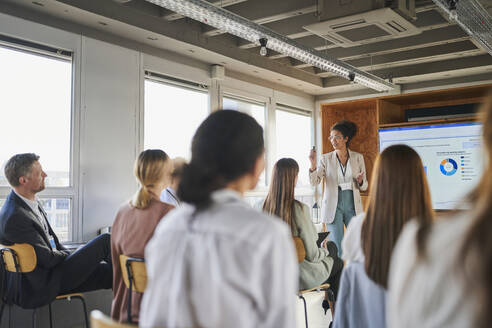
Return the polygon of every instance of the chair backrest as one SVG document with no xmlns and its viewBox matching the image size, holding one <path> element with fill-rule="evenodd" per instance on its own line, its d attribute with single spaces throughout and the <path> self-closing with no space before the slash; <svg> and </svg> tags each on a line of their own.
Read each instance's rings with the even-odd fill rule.
<svg viewBox="0 0 492 328">
<path fill-rule="evenodd" d="M 147 283 L 147 274 L 145 264 L 145 260 L 142 258 L 129 257 L 124 255 L 120 255 L 120 265 L 122 273 L 122 277 L 125 284 L 128 289 L 130 285 L 130 276 L 132 279 L 132 289 L 138 292 L 142 293 L 145 291 Z"/>
<path fill-rule="evenodd" d="M 32 272 L 35 268 L 37 264 L 37 259 L 35 251 L 32 245 L 23 243 L 24 244 L 14 244 L 9 246 L 0 244 L 0 254 L 3 261 L 5 265 L 6 270 L 13 272 L 18 272 L 25 273 Z"/>
<path fill-rule="evenodd" d="M 297 237 L 293 237 L 294 242 L 296 250 L 298 262 L 299 263 L 303 262 L 306 256 L 306 253 L 304 244 L 301 238 Z"/>
<path fill-rule="evenodd" d="M 91 325 L 92 328 L 134 328 L 139 326 L 135 325 L 119 323 L 110 318 L 100 311 L 98 310 L 92 310 L 91 313 L 90 317 Z"/>
</svg>

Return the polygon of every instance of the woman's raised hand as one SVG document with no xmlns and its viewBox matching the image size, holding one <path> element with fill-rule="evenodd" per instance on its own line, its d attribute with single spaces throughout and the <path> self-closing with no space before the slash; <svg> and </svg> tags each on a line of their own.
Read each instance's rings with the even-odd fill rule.
<svg viewBox="0 0 492 328">
<path fill-rule="evenodd" d="M 310 163 L 311 161 L 311 170 L 315 170 L 316 168 L 316 162 L 317 154 L 315 148 L 313 147 L 310 152 L 309 157 Z"/>
</svg>

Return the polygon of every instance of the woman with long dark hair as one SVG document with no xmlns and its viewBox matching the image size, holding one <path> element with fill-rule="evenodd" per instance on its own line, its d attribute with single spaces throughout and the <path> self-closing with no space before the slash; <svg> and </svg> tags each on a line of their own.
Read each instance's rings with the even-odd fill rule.
<svg viewBox="0 0 492 328">
<path fill-rule="evenodd" d="M 210 115 L 198 128 L 192 140 L 192 157 L 190 163 L 185 165 L 178 191 L 178 196 L 184 204 L 172 212 L 158 227 L 145 252 L 148 276 L 148 283 L 142 306 L 141 325 L 145 327 L 239 327 L 295 327 L 295 295 L 298 283 L 298 272 L 294 246 L 287 226 L 279 220 L 253 209 L 242 199 L 243 193 L 255 187 L 264 168 L 264 145 L 262 128 L 251 116 L 235 111 L 221 110 Z"/>
<path fill-rule="evenodd" d="M 317 244 L 318 235 L 311 219 L 309 206 L 300 202 L 294 198 L 294 191 L 298 176 L 299 167 L 296 161 L 290 158 L 283 158 L 278 160 L 273 169 L 273 173 L 268 195 L 263 204 L 263 210 L 268 213 L 278 216 L 289 225 L 293 237 L 298 237 L 302 240 L 306 253 L 305 259 L 299 265 L 299 286 L 301 290 L 313 288 L 328 281 L 336 295 L 338 288 L 338 284 L 343 264 L 342 260 L 338 258 L 336 245 L 332 242 L 326 243 L 327 239 L 319 248 Z"/>
<path fill-rule="evenodd" d="M 321 207 L 321 219 L 330 233 L 330 238 L 338 246 L 339 256 L 341 256 L 341 243 L 344 233 L 344 226 L 348 226 L 352 217 L 362 213 L 362 203 L 360 192 L 367 190 L 368 186 L 363 155 L 349 149 L 350 142 L 357 133 L 357 127 L 354 122 L 346 121 L 340 121 L 333 125 L 330 132 L 330 141 L 334 149 L 333 151 L 322 155 L 318 166 L 316 164 L 316 152 L 313 148 L 309 156 L 311 167 L 309 171 L 310 181 L 313 186 L 319 184 L 324 178 L 324 195 Z"/>
<path fill-rule="evenodd" d="M 482 108 L 484 114 L 483 127 L 483 153 L 486 157 L 486 162 L 481 180 L 467 199 L 467 210 L 455 212 L 448 217 L 443 217 L 431 224 L 423 224 L 417 221 L 409 223 L 403 231 L 394 251 L 390 268 L 388 302 L 388 327 L 461 327 L 487 328 L 491 326 L 492 318 L 492 173 L 492 94 L 490 94 Z"/>
<path fill-rule="evenodd" d="M 394 145 L 387 148 L 378 156 L 373 170 L 372 181 L 366 213 L 353 218 L 348 228 L 342 243 L 343 251 L 343 258 L 349 263 L 343 271 L 340 287 L 338 306 L 336 310 L 334 327 L 361 328 L 373 328 L 386 327 L 385 311 L 386 291 L 388 284 L 388 275 L 392 251 L 405 224 L 416 217 L 423 226 L 428 226 L 433 220 L 432 203 L 423 165 L 419 156 L 411 147 L 404 145 Z M 422 243 L 426 234 L 425 228 L 420 234 L 419 239 Z"/>
</svg>

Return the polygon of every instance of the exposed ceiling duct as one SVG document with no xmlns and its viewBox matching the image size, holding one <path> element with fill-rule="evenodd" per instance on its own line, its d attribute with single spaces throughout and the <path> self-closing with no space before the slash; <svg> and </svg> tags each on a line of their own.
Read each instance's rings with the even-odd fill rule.
<svg viewBox="0 0 492 328">
<path fill-rule="evenodd" d="M 249 20 L 224 9 L 202 0 L 146 0 L 146 1 L 175 12 L 182 15 L 211 26 L 259 45 L 259 40 L 263 38 L 267 39 L 266 47 L 275 51 L 334 74 L 377 91 L 389 91 L 395 89 L 395 85 L 384 80 L 374 75 L 360 70 L 355 67 L 305 46 L 270 29 L 259 24 L 254 23 Z"/>
<path fill-rule="evenodd" d="M 484 7 L 476 0 L 468 0 L 464 1 L 452 0 L 433 0 L 442 10 L 448 14 L 451 20 L 455 20 L 460 26 L 464 30 L 490 54 L 492 55 L 492 18 Z"/>
</svg>

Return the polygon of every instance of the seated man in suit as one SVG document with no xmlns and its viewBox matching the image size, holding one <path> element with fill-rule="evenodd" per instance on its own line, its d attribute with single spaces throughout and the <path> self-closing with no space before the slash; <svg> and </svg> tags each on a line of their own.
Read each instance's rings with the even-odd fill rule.
<svg viewBox="0 0 492 328">
<path fill-rule="evenodd" d="M 59 242 L 48 221 L 47 216 L 35 195 L 45 188 L 44 181 L 46 175 L 39 162 L 39 156 L 31 153 L 14 155 L 5 165 L 5 176 L 13 189 L 9 195 L 0 211 L 0 243 L 6 245 L 17 243 L 26 243 L 32 245 L 35 251 L 37 258 L 36 268 L 32 272 L 24 274 L 20 277 L 14 273 L 7 272 L 0 289 L 10 286 L 8 297 L 10 301 L 24 308 L 35 308 L 49 303 L 55 299 L 57 295 L 75 292 L 82 292 L 112 287 L 112 270 L 110 240 L 110 234 L 100 235 L 72 254 Z"/>
</svg>

